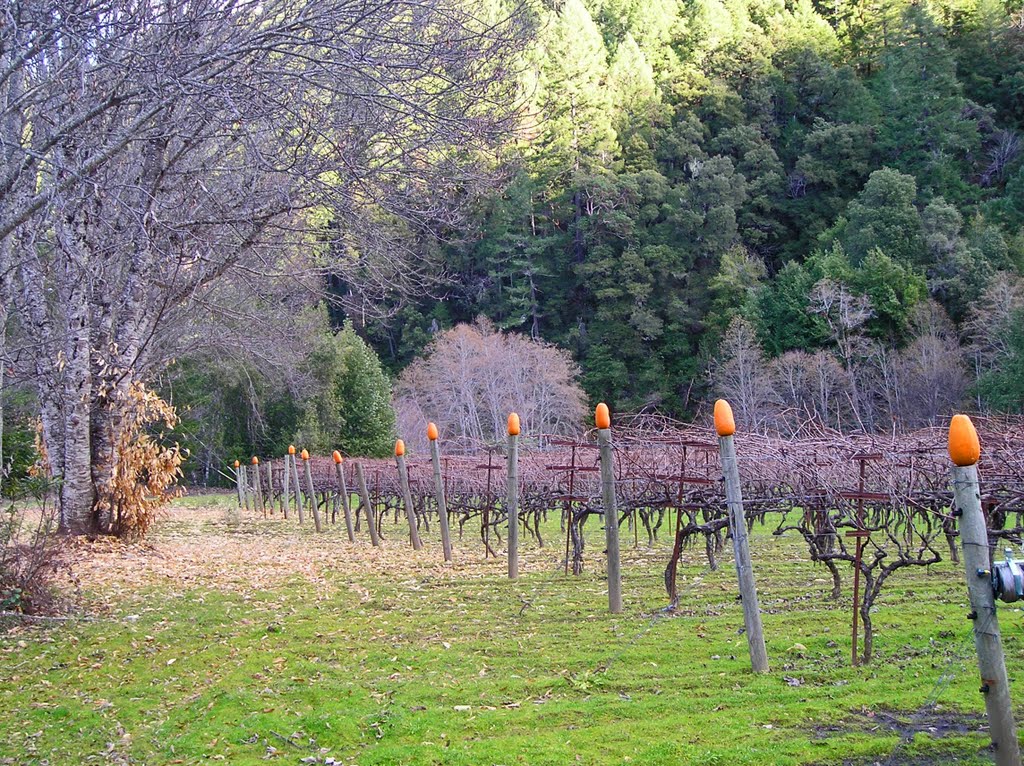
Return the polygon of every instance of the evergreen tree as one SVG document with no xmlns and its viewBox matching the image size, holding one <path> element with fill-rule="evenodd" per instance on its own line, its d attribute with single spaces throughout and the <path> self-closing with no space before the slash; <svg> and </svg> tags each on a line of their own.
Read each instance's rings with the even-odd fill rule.
<svg viewBox="0 0 1024 766">
<path fill-rule="evenodd" d="M 955 61 L 947 46 L 942 32 L 923 6 L 914 4 L 908 7 L 895 34 L 887 45 L 882 70 L 873 83 L 882 116 L 877 145 L 884 162 L 916 177 L 925 191 L 936 194 L 940 188 L 962 196 L 963 177 L 967 170 L 966 157 L 979 146 L 978 124 L 970 117 L 956 73 Z"/>
<path fill-rule="evenodd" d="M 879 248 L 898 261 L 906 263 L 922 263 L 925 254 L 920 216 L 914 205 L 917 194 L 917 187 L 914 177 L 889 168 L 883 168 L 872 173 L 859 196 L 850 203 L 843 242 L 853 264 L 858 265 L 872 249 Z"/>
<path fill-rule="evenodd" d="M 391 385 L 376 354 L 356 333 L 351 322 L 346 322 L 341 331 L 321 338 L 307 361 L 306 371 L 316 383 L 311 394 L 304 400 L 302 420 L 294 438 L 312 451 L 327 453 L 337 448 L 348 454 L 376 457 L 389 456 L 393 445 L 395 416 L 391 406 Z"/>
</svg>

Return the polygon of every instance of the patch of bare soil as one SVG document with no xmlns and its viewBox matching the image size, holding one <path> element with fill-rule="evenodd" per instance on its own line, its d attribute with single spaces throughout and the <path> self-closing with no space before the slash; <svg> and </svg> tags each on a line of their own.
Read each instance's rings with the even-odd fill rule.
<svg viewBox="0 0 1024 766">
<path fill-rule="evenodd" d="M 852 711 L 836 724 L 815 727 L 815 738 L 824 738 L 848 732 L 885 733 L 895 733 L 908 740 L 918 733 L 923 733 L 938 738 L 954 734 L 963 734 L 987 731 L 987 721 L 984 715 L 937 711 L 874 711 L 868 712 Z"/>
<path fill-rule="evenodd" d="M 987 732 L 987 721 L 984 715 L 931 710 L 927 711 L 852 711 L 835 724 L 814 727 L 814 738 L 820 739 L 852 732 L 888 734 L 898 734 L 902 743 L 910 742 L 916 734 L 922 733 L 935 738 L 957 735 Z M 841 766 L 946 766 L 963 762 L 960 757 L 953 756 L 913 756 L 900 753 L 897 747 L 889 757 L 845 760 Z"/>
</svg>

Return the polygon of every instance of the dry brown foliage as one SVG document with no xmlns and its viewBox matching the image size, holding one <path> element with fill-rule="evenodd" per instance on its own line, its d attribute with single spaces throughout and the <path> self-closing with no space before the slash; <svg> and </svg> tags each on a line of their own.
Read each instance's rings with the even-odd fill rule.
<svg viewBox="0 0 1024 766">
<path fill-rule="evenodd" d="M 116 443 L 114 464 L 109 483 L 98 490 L 96 508 L 107 530 L 119 536 L 132 538 L 143 536 L 150 528 L 160 510 L 181 492 L 170 489 L 182 475 L 181 466 L 183 456 L 180 445 L 166 446 L 160 436 L 153 436 L 149 428 L 161 425 L 169 429 L 177 424 L 178 418 L 174 408 L 152 391 L 137 383 L 129 388 L 124 401 L 124 419 Z"/>
</svg>

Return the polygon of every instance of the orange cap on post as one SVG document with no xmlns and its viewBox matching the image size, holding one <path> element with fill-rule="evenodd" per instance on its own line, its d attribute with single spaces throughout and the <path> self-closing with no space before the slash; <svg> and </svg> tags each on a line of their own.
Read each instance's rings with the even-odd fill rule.
<svg viewBox="0 0 1024 766">
<path fill-rule="evenodd" d="M 259 460 L 257 456 L 253 456 L 251 459 L 251 463 L 254 465 L 258 465 L 259 464 Z"/>
<path fill-rule="evenodd" d="M 340 465 L 343 461 L 343 458 L 340 452 L 336 450 L 332 453 L 332 457 L 335 463 Z"/>
<path fill-rule="evenodd" d="M 429 441 L 436 441 L 439 437 L 439 433 L 438 428 L 435 423 L 429 422 L 427 426 L 427 433 Z"/>
<path fill-rule="evenodd" d="M 239 468 L 240 466 L 240 461 L 236 459 L 234 462 L 234 466 L 235 468 Z"/>
<path fill-rule="evenodd" d="M 288 454 L 292 455 L 296 454 L 296 449 L 294 445 L 289 445 L 288 450 Z"/>
<path fill-rule="evenodd" d="M 719 436 L 730 436 L 734 434 L 736 430 L 736 426 L 732 409 L 729 403 L 725 399 L 720 399 L 715 402 L 714 409 L 714 422 L 716 430 Z"/>
<path fill-rule="evenodd" d="M 598 429 L 606 429 L 610 428 L 611 422 L 609 409 L 606 403 L 602 402 L 597 405 L 595 412 L 595 422 Z"/>
<path fill-rule="evenodd" d="M 513 412 L 508 415 L 507 426 L 508 434 L 512 436 L 518 436 L 521 432 L 521 426 L 520 419 L 517 413 Z"/>
<path fill-rule="evenodd" d="M 310 456 L 308 451 L 305 449 L 303 449 L 300 454 L 301 459 L 306 460 L 308 460 Z"/>
<path fill-rule="evenodd" d="M 976 464 L 980 458 L 980 443 L 976 429 L 968 415 L 956 414 L 951 420 L 949 428 L 948 441 L 948 449 L 951 459 L 955 465 L 962 467 L 970 466 Z"/>
<path fill-rule="evenodd" d="M 394 453 L 396 457 L 400 457 L 405 455 L 405 445 L 403 439 L 399 439 L 395 441 Z"/>
</svg>

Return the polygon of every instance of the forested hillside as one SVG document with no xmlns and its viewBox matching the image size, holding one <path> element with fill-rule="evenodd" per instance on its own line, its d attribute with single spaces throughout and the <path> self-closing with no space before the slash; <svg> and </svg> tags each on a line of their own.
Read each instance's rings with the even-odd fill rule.
<svg viewBox="0 0 1024 766">
<path fill-rule="evenodd" d="M 1020 409 L 1024 396 L 1024 322 L 1020 276 L 1024 267 L 1024 15 L 1019 1 L 959 0 L 914 4 L 852 0 L 822 3 L 763 0 L 569 0 L 545 4 L 539 40 L 526 54 L 529 101 L 517 141 L 499 158 L 511 168 L 508 186 L 474 214 L 476 230 L 454 237 L 437 256 L 451 280 L 443 289 L 363 328 L 393 373 L 407 365 L 436 331 L 484 315 L 501 328 L 526 333 L 567 348 L 581 365 L 586 393 L 621 410 L 649 407 L 684 418 L 716 391 L 731 395 L 744 418 L 771 419 L 784 426 L 815 416 L 835 426 L 877 428 L 930 422 L 966 399 L 983 408 Z"/>
</svg>

